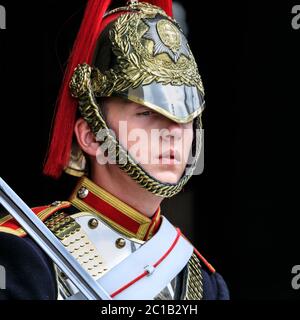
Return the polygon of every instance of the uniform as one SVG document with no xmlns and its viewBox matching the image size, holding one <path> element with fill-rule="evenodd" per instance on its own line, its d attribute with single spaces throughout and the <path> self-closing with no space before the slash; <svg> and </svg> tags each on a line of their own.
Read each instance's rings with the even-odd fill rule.
<svg viewBox="0 0 300 320">
<path fill-rule="evenodd" d="M 125 258 L 142 243 L 152 238 L 158 228 L 162 217 L 159 209 L 151 220 L 94 184 L 85 177 L 79 183 L 68 201 L 57 201 L 47 206 L 37 207 L 32 209 L 39 218 L 65 243 L 72 237 L 71 233 L 74 229 L 70 225 L 68 217 L 83 224 L 77 219 L 85 217 L 91 231 L 97 232 L 97 228 L 105 234 L 97 240 L 89 234 L 97 246 L 93 246 L 87 237 L 87 233 L 82 230 L 75 231 L 75 236 L 80 239 L 84 236 L 84 242 L 78 241 L 78 246 L 67 245 L 68 249 L 77 259 L 83 252 L 92 252 L 94 255 L 86 254 L 79 258 L 82 262 L 86 260 L 92 262 L 86 264 L 89 272 L 97 279 L 97 274 L 104 274 L 110 270 L 120 261 Z M 47 256 L 16 222 L 12 217 L 6 216 L 0 220 L 0 264 L 6 268 L 7 272 L 6 290 L 0 290 L 0 299 L 31 299 L 52 300 L 66 298 L 73 293 L 71 286 L 66 281 L 63 276 L 54 266 L 52 262 Z M 228 289 L 222 277 L 215 270 L 201 255 L 194 247 L 193 253 L 184 267 L 174 279 L 153 298 L 159 300 L 181 299 L 191 300 L 223 300 L 229 298 Z M 111 233 L 101 228 L 100 223 L 112 229 Z M 89 191 L 85 198 L 81 198 L 83 189 Z M 100 264 L 94 268 L 95 262 Z M 92 248 L 96 251 L 88 251 Z"/>
<path fill-rule="evenodd" d="M 229 299 L 228 289 L 223 279 L 181 232 L 179 228 L 174 227 L 157 209 L 150 218 L 146 216 L 90 180 L 88 161 L 73 136 L 74 125 L 78 115 L 86 121 L 95 137 L 104 132 L 104 144 L 109 152 L 113 148 L 117 167 L 133 179 L 135 187 L 142 188 L 158 197 L 166 198 L 176 195 L 188 181 L 196 168 L 201 149 L 201 139 L 197 139 L 202 127 L 201 116 L 205 106 L 203 86 L 196 63 L 183 32 L 172 16 L 172 1 L 129 1 L 126 6 L 109 10 L 110 0 L 89 0 L 68 64 L 58 101 L 50 146 L 44 168 L 44 174 L 58 179 L 63 171 L 78 177 L 79 181 L 68 201 L 56 202 L 48 206 L 33 208 L 34 212 L 80 264 L 106 291 L 113 300 L 140 299 L 177 300 Z M 183 124 L 192 122 L 194 133 L 190 151 L 194 156 L 177 183 L 168 183 L 159 180 L 145 170 L 127 151 L 111 133 L 102 109 L 104 99 L 117 97 L 146 107 L 176 123 Z M 64 274 L 9 215 L 0 220 L 0 262 L 7 270 L 6 290 L 0 290 L 0 299 L 84 299 L 83 295 Z"/>
</svg>

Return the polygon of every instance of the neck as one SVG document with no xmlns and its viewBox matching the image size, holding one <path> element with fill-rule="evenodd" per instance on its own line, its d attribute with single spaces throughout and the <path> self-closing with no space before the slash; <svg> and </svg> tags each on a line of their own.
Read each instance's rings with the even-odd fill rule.
<svg viewBox="0 0 300 320">
<path fill-rule="evenodd" d="M 163 198 L 155 195 L 143 188 L 115 165 L 101 165 L 101 167 L 97 164 L 92 167 L 91 174 L 91 180 L 96 184 L 100 186 L 107 191 L 122 201 L 126 203 L 144 215 L 148 217 L 152 217 L 162 201 Z"/>
</svg>

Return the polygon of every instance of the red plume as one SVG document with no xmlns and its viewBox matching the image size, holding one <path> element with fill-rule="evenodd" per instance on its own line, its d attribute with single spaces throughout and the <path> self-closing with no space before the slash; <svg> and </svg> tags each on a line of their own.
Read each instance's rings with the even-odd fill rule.
<svg viewBox="0 0 300 320">
<path fill-rule="evenodd" d="M 73 131 L 76 118 L 77 100 L 70 95 L 69 84 L 75 67 L 80 63 L 90 63 L 93 55 L 97 38 L 98 38 L 103 16 L 110 4 L 111 0 L 89 0 L 87 4 L 82 22 L 72 50 L 65 73 L 56 106 L 55 118 L 53 124 L 52 133 L 52 137 L 43 171 L 45 175 L 48 175 L 54 178 L 58 178 L 62 172 L 69 160 L 70 156 Z"/>
<path fill-rule="evenodd" d="M 144 2 L 148 2 L 148 3 L 152 4 L 161 8 L 171 17 L 173 17 L 172 4 L 172 0 L 144 0 Z"/>
</svg>

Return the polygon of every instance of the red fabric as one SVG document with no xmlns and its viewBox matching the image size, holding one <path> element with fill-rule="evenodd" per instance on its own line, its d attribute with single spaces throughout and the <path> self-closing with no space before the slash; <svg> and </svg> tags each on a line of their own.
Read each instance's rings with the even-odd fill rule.
<svg viewBox="0 0 300 320">
<path fill-rule="evenodd" d="M 87 196 L 83 199 L 81 200 L 95 209 L 108 218 L 112 220 L 135 234 L 137 233 L 140 226 L 140 223 L 137 222 L 112 206 L 91 192 L 89 192 Z"/>
<path fill-rule="evenodd" d="M 91 61 L 101 26 L 103 16 L 110 4 L 111 0 L 89 0 L 87 4 L 82 22 L 72 50 L 64 76 L 56 106 L 55 118 L 53 123 L 52 136 L 43 172 L 44 174 L 58 179 L 69 160 L 74 126 L 76 118 L 77 101 L 71 95 L 69 89 L 69 83 L 74 70 L 79 63 L 91 63 Z"/>
<path fill-rule="evenodd" d="M 20 227 L 20 226 L 16 220 L 12 218 L 13 219 L 9 220 L 0 226 L 3 227 L 4 227 L 14 230 L 14 231 L 19 229 Z"/>
<path fill-rule="evenodd" d="M 49 205 L 45 205 L 47 206 L 42 206 L 31 208 L 32 211 L 36 214 L 37 214 L 43 210 L 49 207 Z"/>
<path fill-rule="evenodd" d="M 97 40 L 103 29 L 106 25 L 122 13 L 109 16 L 103 20 L 103 16 L 107 10 L 112 0 L 88 0 L 83 19 L 72 50 L 65 73 L 56 105 L 55 117 L 52 126 L 52 133 L 47 155 L 45 160 L 43 172 L 44 174 L 56 179 L 59 178 L 62 172 L 67 165 L 70 157 L 73 133 L 76 118 L 77 100 L 72 97 L 69 90 L 69 84 L 74 70 L 78 64 L 86 63 L 91 64 Z M 168 15 L 172 16 L 172 0 L 149 0 L 147 2 L 160 7 L 164 9 Z"/>
<path fill-rule="evenodd" d="M 144 0 L 144 2 L 148 2 L 148 3 L 152 4 L 161 8 L 171 17 L 173 17 L 172 6 L 172 0 Z"/>
</svg>

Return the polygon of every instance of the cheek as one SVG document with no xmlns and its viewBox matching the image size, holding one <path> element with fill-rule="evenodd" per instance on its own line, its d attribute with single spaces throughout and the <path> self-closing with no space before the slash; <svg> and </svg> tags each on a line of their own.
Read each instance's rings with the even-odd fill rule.
<svg viewBox="0 0 300 320">
<path fill-rule="evenodd" d="M 193 138 L 194 134 L 193 129 L 190 129 L 185 132 L 183 142 L 183 147 L 182 149 L 184 157 L 184 162 L 187 162 L 191 149 L 193 141 Z"/>
<path fill-rule="evenodd" d="M 130 127 L 130 122 L 124 115 L 116 114 L 111 113 L 107 119 L 107 124 L 109 128 L 113 131 L 113 133 L 119 142 L 124 145 L 129 145 L 128 138 L 130 133 L 132 129 L 132 127 Z"/>
<path fill-rule="evenodd" d="M 185 129 L 184 128 L 183 139 L 184 147 L 185 149 L 189 149 L 191 146 L 193 141 L 194 133 L 192 126 L 191 128 Z"/>
<path fill-rule="evenodd" d="M 151 135 L 147 129 L 140 126 L 136 126 L 136 125 L 133 121 L 129 121 L 127 124 L 127 135 L 126 142 L 127 150 L 132 154 L 133 154 L 139 158 L 135 160 L 144 161 L 142 162 L 148 161 L 145 159 L 149 159 L 149 155 L 151 148 L 151 143 L 150 139 Z M 124 137 L 121 137 L 121 142 L 125 140 Z"/>
</svg>

